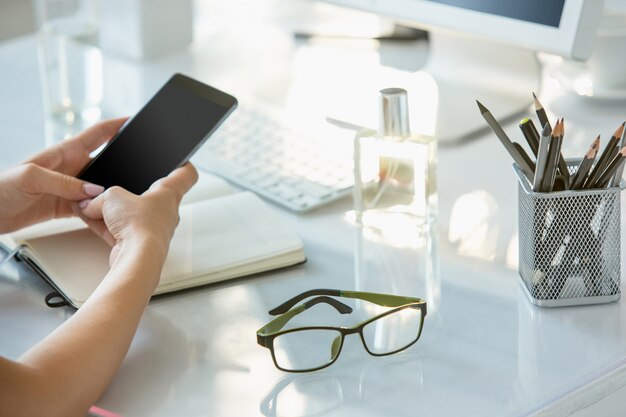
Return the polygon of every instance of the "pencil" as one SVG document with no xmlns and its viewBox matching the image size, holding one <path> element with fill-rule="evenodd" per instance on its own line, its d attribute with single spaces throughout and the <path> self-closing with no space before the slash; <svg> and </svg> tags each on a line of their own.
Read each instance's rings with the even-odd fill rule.
<svg viewBox="0 0 626 417">
<path fill-rule="evenodd" d="M 567 184 L 564 176 L 559 174 L 555 176 L 555 180 L 554 182 L 552 191 L 564 191 L 568 189 L 569 189 L 569 184 Z"/>
<path fill-rule="evenodd" d="M 619 141 L 624 129 L 624 124 L 622 124 L 615 132 L 611 137 L 604 150 L 595 165 L 592 169 L 587 180 L 582 188 L 588 189 L 593 187 L 601 174 L 603 173 L 607 165 L 611 160 L 611 158 Z"/>
<path fill-rule="evenodd" d="M 561 118 L 561 123 L 560 137 L 559 141 L 560 143 L 559 147 L 558 162 L 559 173 L 563 176 L 565 189 L 569 188 L 570 176 L 566 161 L 565 160 L 561 151 L 562 147 L 562 144 L 564 136 L 564 129 L 565 127 L 563 118 Z"/>
<path fill-rule="evenodd" d="M 477 100 L 475 100 L 483 117 L 506 149 L 530 182 L 534 176 L 533 170 L 531 168 L 517 150 L 500 125 L 493 116 L 490 111 Z"/>
<path fill-rule="evenodd" d="M 531 119 L 525 118 L 520 122 L 519 126 L 535 157 L 538 155 L 539 141 L 540 141 L 539 134 L 534 124 Z"/>
<path fill-rule="evenodd" d="M 541 184 L 542 185 L 548 154 L 549 145 L 550 141 L 551 131 L 549 124 L 546 124 L 543 129 L 542 134 L 539 145 L 534 179 L 532 188 L 534 192 L 542 192 Z"/>
<path fill-rule="evenodd" d="M 604 166 L 602 172 L 603 174 L 608 165 L 619 152 L 621 148 L 619 147 L 619 143 L 617 143 L 615 147 L 612 149 L 607 158 L 607 161 Z"/>
<path fill-rule="evenodd" d="M 570 189 L 580 189 L 584 183 L 588 173 L 594 161 L 600 146 L 600 136 L 598 135 L 596 139 L 592 143 L 587 152 L 583 158 L 571 180 Z"/>
<path fill-rule="evenodd" d="M 545 110 L 540 102 L 534 92 L 533 91 L 534 104 L 536 113 L 540 122 L 541 127 L 546 125 L 546 123 L 550 126 L 551 130 L 552 128 L 546 114 Z"/>
<path fill-rule="evenodd" d="M 624 162 L 626 158 L 626 147 L 623 147 L 615 156 L 607 166 L 605 170 L 600 176 L 596 182 L 593 188 L 602 188 L 606 187 L 615 173 L 619 166 L 623 166 Z"/>
<path fill-rule="evenodd" d="M 516 142 L 512 142 L 514 146 L 526 163 L 531 169 L 533 173 L 533 177 L 536 170 L 536 165 L 529 156 L 520 144 Z"/>
<path fill-rule="evenodd" d="M 558 156 L 560 151 L 561 139 L 560 141 L 561 125 L 558 120 L 557 122 L 551 136 L 548 154 L 542 187 L 542 191 L 547 192 L 552 192 L 558 163 Z"/>
<path fill-rule="evenodd" d="M 624 168 L 624 164 L 622 164 L 617 170 L 614 177 L 612 181 L 612 186 L 619 187 L 622 179 Z M 621 150 L 625 145 L 626 147 L 626 129 L 623 129 L 619 146 Z M 623 126 L 625 122 L 624 121 Z"/>
</svg>

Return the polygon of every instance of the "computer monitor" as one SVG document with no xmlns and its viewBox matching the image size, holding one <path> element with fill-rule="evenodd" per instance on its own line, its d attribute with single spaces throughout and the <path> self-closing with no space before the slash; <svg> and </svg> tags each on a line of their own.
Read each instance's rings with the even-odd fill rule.
<svg viewBox="0 0 626 417">
<path fill-rule="evenodd" d="M 436 134 L 441 141 L 455 141 L 485 126 L 476 116 L 475 99 L 485 103 L 499 119 L 506 118 L 525 111 L 532 100 L 531 92 L 540 89 L 540 72 L 536 52 L 541 51 L 581 60 L 590 57 L 596 30 L 602 14 L 603 0 L 323 0 L 329 3 L 375 13 L 391 18 L 401 24 L 427 29 L 431 34 L 431 51 L 425 70 L 435 79 L 439 87 L 439 107 Z"/>
<path fill-rule="evenodd" d="M 494 41 L 557 54 L 576 59 L 586 59 L 590 55 L 597 26 L 601 14 L 603 2 L 599 0 L 403 0 L 327 0 L 328 2 L 376 13 L 392 18 L 404 24 L 434 31 L 444 31 L 473 36 Z"/>
</svg>

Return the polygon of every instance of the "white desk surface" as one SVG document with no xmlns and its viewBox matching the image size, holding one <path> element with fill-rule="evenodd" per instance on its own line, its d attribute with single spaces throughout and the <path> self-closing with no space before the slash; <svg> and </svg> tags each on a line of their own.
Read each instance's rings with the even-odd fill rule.
<svg viewBox="0 0 626 417">
<path fill-rule="evenodd" d="M 522 416 L 534 414 L 564 416 L 595 401 L 626 384 L 626 312 L 621 302 L 587 307 L 548 309 L 533 308 L 519 288 L 517 269 L 517 184 L 507 155 L 493 134 L 485 134 L 460 146 L 439 148 L 439 178 L 440 218 L 436 237 L 426 242 L 440 268 L 439 278 L 426 283 L 420 276 L 427 249 L 398 249 L 387 243 L 374 242 L 344 219 L 352 204 L 349 197 L 309 214 L 297 215 L 274 207 L 304 240 L 309 262 L 288 270 L 214 285 L 155 299 L 150 304 L 121 369 L 97 405 L 125 416 L 240 416 L 265 415 L 454 416 Z M 381 359 L 367 355 L 357 338 L 348 339 L 336 364 L 324 371 L 302 375 L 282 373 L 274 368 L 268 351 L 256 344 L 255 331 L 271 318 L 266 311 L 303 290 L 326 287 L 412 294 L 429 298 L 429 310 L 421 340 L 406 352 Z M 306 67 L 324 55 L 365 57 L 360 65 L 376 65 L 369 59 L 377 53 L 367 49 L 346 49 L 329 46 L 295 45 L 289 35 L 265 20 L 253 39 L 238 37 L 236 27 L 206 34 L 186 52 L 141 64 L 109 61 L 107 90 L 119 93 L 108 112 L 119 115 L 133 111 L 175 71 L 185 72 L 231 92 L 250 94 L 299 115 L 307 98 L 306 84 L 316 76 Z M 3 169 L 43 147 L 45 132 L 34 36 L 0 44 L 0 164 Z M 11 264 L 0 272 L 0 355 L 15 359 L 72 315 L 71 309 L 49 309 L 42 300 L 49 288 L 26 270 Z M 598 132 L 607 138 L 626 115 L 625 105 L 591 103 L 565 95 L 555 81 L 547 77 L 539 97 L 553 114 L 567 118 L 566 156 L 581 155 Z M 323 76 L 344 63 L 341 58 L 328 60 Z M 504 127 L 518 137 L 516 123 Z"/>
</svg>

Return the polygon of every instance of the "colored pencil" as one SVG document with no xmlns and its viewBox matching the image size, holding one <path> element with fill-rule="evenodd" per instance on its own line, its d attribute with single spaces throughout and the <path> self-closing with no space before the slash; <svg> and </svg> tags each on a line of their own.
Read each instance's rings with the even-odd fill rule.
<svg viewBox="0 0 626 417">
<path fill-rule="evenodd" d="M 546 123 L 550 126 L 551 130 L 552 128 L 546 114 L 545 110 L 540 102 L 534 92 L 533 91 L 534 104 L 536 113 L 540 122 L 541 127 L 546 125 Z"/>
<path fill-rule="evenodd" d="M 600 136 L 598 135 L 596 139 L 593 141 L 578 167 L 571 180 L 570 189 L 581 189 L 586 179 L 588 173 L 594 161 L 599 149 L 600 143 Z"/>
<path fill-rule="evenodd" d="M 584 189 L 592 188 L 595 184 L 600 176 L 604 171 L 609 162 L 610 162 L 615 150 L 615 148 L 618 144 L 624 129 L 624 124 L 622 124 L 615 132 L 610 139 L 601 155 L 589 174 L 589 176 L 583 187 Z"/>
<path fill-rule="evenodd" d="M 560 142 L 559 148 L 558 161 L 558 167 L 560 173 L 564 178 L 565 189 L 569 188 L 570 180 L 570 176 L 566 161 L 565 160 L 561 151 L 564 137 L 565 129 L 564 120 L 565 119 L 561 118 L 561 128 L 559 136 L 560 136 L 559 142 Z"/>
<path fill-rule="evenodd" d="M 619 187 L 622 179 L 625 164 L 622 164 L 617 170 L 614 177 L 612 181 L 612 186 Z M 626 147 L 626 129 L 623 129 L 619 146 L 621 150 L 625 145 Z"/>
<path fill-rule="evenodd" d="M 519 126 L 535 157 L 537 157 L 538 153 L 539 144 L 540 138 L 536 128 L 532 120 L 527 118 L 525 118 L 520 122 Z"/>
<path fill-rule="evenodd" d="M 531 169 L 533 173 L 533 177 L 536 170 L 536 165 L 524 149 L 519 143 L 515 142 L 513 142 L 513 144 L 516 149 L 520 154 L 527 164 Z"/>
<path fill-rule="evenodd" d="M 604 172 L 600 176 L 592 188 L 603 188 L 607 186 L 611 180 L 615 173 L 618 168 L 623 165 L 626 158 L 626 147 L 623 147 L 615 156 L 607 166 Z"/>
<path fill-rule="evenodd" d="M 542 184 L 546 166 L 550 141 L 551 131 L 549 124 L 546 124 L 543 129 L 538 151 L 535 174 L 532 187 L 533 191 L 537 192 L 541 192 L 542 190 L 541 186 Z"/>
<path fill-rule="evenodd" d="M 543 192 L 552 192 L 553 187 L 556 174 L 561 143 L 561 124 L 559 120 L 557 122 L 551 136 L 546 165 L 543 182 L 541 187 Z"/>
<path fill-rule="evenodd" d="M 477 100 L 476 102 L 483 117 L 506 149 L 530 182 L 534 176 L 534 172 L 517 150 L 513 143 L 506 134 L 499 123 L 496 120 L 489 110 Z"/>
</svg>

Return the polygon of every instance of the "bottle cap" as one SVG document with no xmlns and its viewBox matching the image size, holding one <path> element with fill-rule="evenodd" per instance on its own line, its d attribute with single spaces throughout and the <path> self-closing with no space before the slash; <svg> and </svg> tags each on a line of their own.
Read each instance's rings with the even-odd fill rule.
<svg viewBox="0 0 626 417">
<path fill-rule="evenodd" d="M 379 127 L 379 133 L 381 136 L 402 137 L 410 136 L 409 116 L 408 111 L 408 96 L 406 90 L 399 88 L 388 88 L 380 90 Z"/>
</svg>

